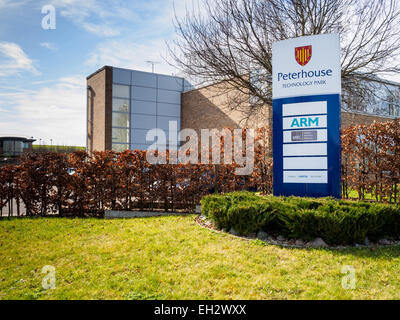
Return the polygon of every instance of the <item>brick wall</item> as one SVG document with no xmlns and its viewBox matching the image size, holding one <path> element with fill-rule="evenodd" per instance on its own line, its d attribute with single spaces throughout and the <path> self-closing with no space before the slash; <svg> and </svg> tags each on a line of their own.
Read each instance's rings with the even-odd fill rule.
<svg viewBox="0 0 400 320">
<path fill-rule="evenodd" d="M 111 149 L 111 135 L 112 89 L 112 68 L 106 66 L 87 78 L 87 85 L 91 87 L 91 89 L 87 89 L 87 99 L 88 103 L 87 116 L 88 121 L 87 124 L 87 136 L 88 152 L 108 150 Z"/>
<path fill-rule="evenodd" d="M 342 112 L 341 117 L 341 122 L 342 128 L 346 128 L 355 125 L 363 124 L 367 125 L 373 123 L 374 121 L 379 122 L 393 121 L 393 118 L 389 117 L 373 115 L 364 114 L 347 112 Z"/>
<path fill-rule="evenodd" d="M 239 128 L 246 126 L 254 128 L 262 127 L 267 125 L 272 126 L 272 117 L 271 106 L 266 106 L 261 112 L 255 113 L 246 123 L 246 113 L 250 110 L 245 106 L 239 111 L 232 110 L 230 107 L 230 101 L 235 99 L 235 90 L 227 87 L 220 84 L 212 85 L 202 88 L 193 90 L 183 93 L 182 98 L 181 121 L 181 128 L 191 128 L 196 130 L 216 128 L 219 129 L 226 127 Z M 393 118 L 381 116 L 356 113 L 346 112 L 342 112 L 341 118 L 342 128 L 346 128 L 352 125 L 365 124 L 369 124 L 375 121 L 382 122 L 394 120 Z"/>
<path fill-rule="evenodd" d="M 201 129 L 222 128 L 226 127 L 239 128 L 246 126 L 254 128 L 262 127 L 271 120 L 270 105 L 256 112 L 252 112 L 251 107 L 243 93 L 241 93 L 223 83 L 209 86 L 189 91 L 182 94 L 181 121 L 181 129 L 190 128 L 198 131 Z M 240 100 L 240 108 L 237 107 Z M 247 117 L 250 112 L 251 116 Z"/>
</svg>

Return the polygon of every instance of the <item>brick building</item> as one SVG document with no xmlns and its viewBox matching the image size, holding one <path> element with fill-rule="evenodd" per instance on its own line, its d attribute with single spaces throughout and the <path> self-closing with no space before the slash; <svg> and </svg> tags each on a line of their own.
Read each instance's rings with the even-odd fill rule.
<svg viewBox="0 0 400 320">
<path fill-rule="evenodd" d="M 184 78 L 105 66 L 87 77 L 87 148 L 89 152 L 107 150 L 122 151 L 128 149 L 146 149 L 154 142 L 146 141 L 146 135 L 150 129 L 159 128 L 164 130 L 167 134 L 167 138 L 178 133 L 181 129 L 190 128 L 195 130 L 227 127 L 238 128 L 245 126 L 256 128 L 270 124 L 272 115 L 270 105 L 246 118 L 251 107 L 250 103 L 244 103 L 240 109 L 230 107 L 231 97 L 238 94 L 235 90 L 225 87 L 223 82 L 199 88 L 193 88 Z M 374 121 L 390 121 L 400 116 L 398 107 L 399 101 L 394 101 L 393 105 L 397 107 L 382 105 L 379 110 L 372 109 L 367 112 L 342 112 L 342 128 L 355 124 L 368 124 Z M 159 142 L 155 144 L 160 147 L 171 145 L 172 141 Z M 170 120 L 175 124 L 171 133 L 169 125 Z M 394 82 L 387 85 L 399 88 Z"/>
<path fill-rule="evenodd" d="M 96 150 L 109 150 L 122 151 L 128 149 L 147 149 L 152 143 L 146 140 L 146 135 L 149 130 L 155 128 L 163 129 L 168 135 L 173 133 L 169 131 L 169 121 L 175 122 L 176 127 L 174 135 L 179 132 L 181 119 L 181 96 L 184 89 L 185 82 L 183 78 L 106 66 L 87 77 L 87 148 L 89 152 Z"/>
</svg>

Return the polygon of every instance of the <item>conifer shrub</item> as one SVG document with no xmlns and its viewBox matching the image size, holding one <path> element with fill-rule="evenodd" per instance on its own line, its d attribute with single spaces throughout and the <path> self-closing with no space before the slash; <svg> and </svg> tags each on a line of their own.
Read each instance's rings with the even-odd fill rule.
<svg viewBox="0 0 400 320">
<path fill-rule="evenodd" d="M 209 195 L 202 198 L 202 213 L 212 221 L 219 228 L 228 231 L 233 229 L 241 235 L 253 234 L 261 230 L 272 235 L 280 235 L 293 239 L 311 240 L 319 237 L 329 244 L 347 244 L 364 243 L 366 238 L 376 241 L 382 238 L 389 238 L 398 239 L 400 235 L 400 206 L 387 204 L 344 201 L 331 198 L 309 198 L 261 196 L 248 192 L 234 192 L 221 195 Z"/>
</svg>

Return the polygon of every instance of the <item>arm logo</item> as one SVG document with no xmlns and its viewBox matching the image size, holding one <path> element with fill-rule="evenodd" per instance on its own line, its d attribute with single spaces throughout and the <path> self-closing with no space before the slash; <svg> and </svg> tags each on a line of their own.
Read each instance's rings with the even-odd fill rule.
<svg viewBox="0 0 400 320">
<path fill-rule="evenodd" d="M 298 64 L 302 65 L 300 66 L 304 66 L 311 60 L 312 52 L 312 46 L 310 45 L 308 46 L 296 47 L 295 50 L 295 58 Z"/>
</svg>

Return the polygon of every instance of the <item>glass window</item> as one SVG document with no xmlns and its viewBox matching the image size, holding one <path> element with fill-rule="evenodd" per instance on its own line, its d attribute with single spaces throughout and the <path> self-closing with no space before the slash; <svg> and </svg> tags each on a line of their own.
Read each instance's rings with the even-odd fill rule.
<svg viewBox="0 0 400 320">
<path fill-rule="evenodd" d="M 112 115 L 112 127 L 121 127 L 128 128 L 129 126 L 129 113 L 121 113 L 113 112 Z"/>
<path fill-rule="evenodd" d="M 113 143 L 112 146 L 112 150 L 118 152 L 122 152 L 128 149 L 129 149 L 129 144 L 121 144 Z"/>
<path fill-rule="evenodd" d="M 22 153 L 23 149 L 23 142 L 21 141 L 15 141 L 15 148 L 14 150 L 15 154 L 19 154 Z"/>
<path fill-rule="evenodd" d="M 129 112 L 129 100 L 125 99 L 113 98 L 112 103 L 112 110 L 114 111 L 125 112 Z"/>
<path fill-rule="evenodd" d="M 3 148 L 3 152 L 5 155 L 10 156 L 14 155 L 14 141 L 4 141 Z"/>
<path fill-rule="evenodd" d="M 113 93 L 112 91 L 112 96 L 115 97 L 129 99 L 130 97 L 129 90 L 130 92 L 130 86 L 124 85 L 113 85 L 112 87 Z"/>
<path fill-rule="evenodd" d="M 129 143 L 129 129 L 112 128 L 112 140 L 113 144 L 115 142 Z"/>
</svg>

